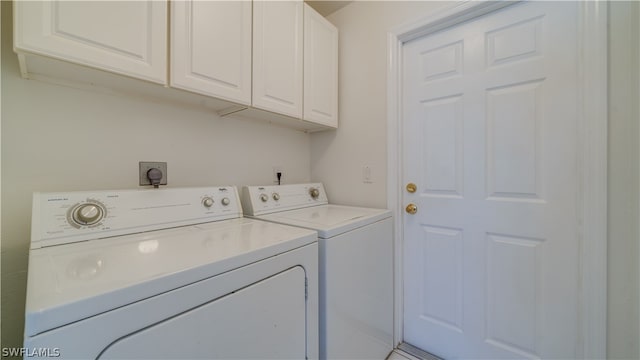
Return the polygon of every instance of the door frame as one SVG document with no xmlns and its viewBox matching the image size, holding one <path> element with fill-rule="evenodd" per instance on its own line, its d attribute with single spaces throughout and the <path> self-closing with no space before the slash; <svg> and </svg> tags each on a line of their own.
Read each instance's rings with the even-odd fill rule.
<svg viewBox="0 0 640 360">
<path fill-rule="evenodd" d="M 579 287 L 580 305 L 579 309 L 581 321 L 578 336 L 578 356 L 582 358 L 606 358 L 607 298 L 607 149 L 608 101 L 607 51 L 599 51 L 607 48 L 607 1 L 578 2 L 578 79 L 580 92 L 578 96 L 578 117 L 582 125 L 577 128 L 578 177 L 576 202 L 578 214 L 579 260 L 581 274 Z M 403 340 L 403 246 L 403 193 L 402 188 L 403 160 L 402 147 L 403 142 L 402 95 L 402 47 L 405 42 L 448 28 L 512 5 L 520 1 L 480 2 L 464 0 L 424 18 L 401 25 L 390 30 L 387 38 L 387 206 L 394 213 L 394 343 L 397 347 Z"/>
</svg>

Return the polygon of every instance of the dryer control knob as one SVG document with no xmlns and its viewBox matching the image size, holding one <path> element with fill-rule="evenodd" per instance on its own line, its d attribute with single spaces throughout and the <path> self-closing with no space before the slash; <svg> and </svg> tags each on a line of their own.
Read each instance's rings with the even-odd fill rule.
<svg viewBox="0 0 640 360">
<path fill-rule="evenodd" d="M 263 194 L 260 195 L 260 199 L 262 202 L 266 202 L 268 201 L 268 197 L 267 195 L 263 193 Z"/>
<path fill-rule="evenodd" d="M 277 193 L 273 193 L 272 196 L 273 200 L 277 201 L 280 200 L 280 195 Z"/>
<path fill-rule="evenodd" d="M 202 201 L 203 205 L 208 208 L 209 208 L 214 205 L 214 200 L 210 197 L 205 197 Z"/>
<path fill-rule="evenodd" d="M 77 206 L 73 211 L 72 215 L 73 219 L 77 224 L 82 225 L 93 225 L 97 223 L 103 219 L 105 212 L 101 206 L 93 203 L 86 203 Z"/>
<path fill-rule="evenodd" d="M 310 196 L 314 199 L 317 199 L 319 197 L 320 193 L 318 189 L 316 188 L 310 188 L 309 191 Z"/>
<path fill-rule="evenodd" d="M 230 203 L 230 199 L 226 197 L 222 199 L 221 202 L 223 206 L 228 206 Z"/>
</svg>

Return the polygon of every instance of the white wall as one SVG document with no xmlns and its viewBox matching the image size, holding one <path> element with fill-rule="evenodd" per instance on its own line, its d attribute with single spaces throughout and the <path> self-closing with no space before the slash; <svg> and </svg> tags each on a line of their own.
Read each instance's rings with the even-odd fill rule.
<svg viewBox="0 0 640 360">
<path fill-rule="evenodd" d="M 394 26 L 420 17 L 448 4 L 443 2 L 355 1 L 327 18 L 339 28 L 339 129 L 335 132 L 311 134 L 311 175 L 313 180 L 323 182 L 330 200 L 336 203 L 385 208 L 386 204 L 386 156 L 387 151 L 386 116 L 387 31 Z M 370 165 L 373 183 L 362 183 L 362 169 L 364 165 Z"/>
<path fill-rule="evenodd" d="M 313 181 L 323 181 L 332 202 L 356 205 L 386 207 L 386 33 L 391 28 L 415 19 L 426 17 L 436 9 L 452 3 L 422 2 L 376 2 L 356 1 L 328 17 L 340 29 L 340 85 L 339 89 L 340 125 L 336 133 L 320 133 L 311 135 L 311 172 Z M 611 2 L 610 86 L 611 96 L 609 151 L 609 204 L 608 303 L 608 354 L 610 358 L 640 359 L 638 320 L 639 269 L 638 250 L 639 235 L 638 226 L 640 215 L 638 208 L 639 191 L 638 168 L 640 161 L 638 145 L 638 58 L 631 55 L 638 52 L 638 2 Z M 373 170 L 373 184 L 362 184 L 362 165 L 371 165 Z"/>
<path fill-rule="evenodd" d="M 639 280 L 638 266 L 639 240 L 640 232 L 638 228 L 640 187 L 639 182 L 639 147 L 640 115 L 638 110 L 640 78 L 638 46 L 640 11 L 640 2 L 609 2 L 610 29 L 609 44 L 609 79 L 610 83 L 609 100 L 609 168 L 608 189 L 609 193 L 608 242 L 608 358 L 615 359 L 640 358 L 639 337 Z"/>
<path fill-rule="evenodd" d="M 308 134 L 263 123 L 227 118 L 220 118 L 211 112 L 150 102 L 125 96 L 113 96 L 20 78 L 16 54 L 12 51 L 11 30 L 11 3 L 2 0 L 2 150 L 2 273 L 2 347 L 22 345 L 27 260 L 30 235 L 31 196 L 33 191 L 51 191 L 138 188 L 138 161 L 167 161 L 169 186 L 235 185 L 272 183 L 273 165 L 283 166 L 285 182 L 305 182 L 310 180 L 310 140 Z"/>
</svg>

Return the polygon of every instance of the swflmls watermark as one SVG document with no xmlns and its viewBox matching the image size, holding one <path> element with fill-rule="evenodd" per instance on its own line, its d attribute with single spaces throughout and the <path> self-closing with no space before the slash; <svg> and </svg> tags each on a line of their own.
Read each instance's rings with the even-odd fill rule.
<svg viewBox="0 0 640 360">
<path fill-rule="evenodd" d="M 26 348 L 24 347 L 20 348 L 6 347 L 1 348 L 1 356 L 4 357 L 36 358 L 53 358 L 60 357 L 61 353 L 59 348 Z"/>
</svg>

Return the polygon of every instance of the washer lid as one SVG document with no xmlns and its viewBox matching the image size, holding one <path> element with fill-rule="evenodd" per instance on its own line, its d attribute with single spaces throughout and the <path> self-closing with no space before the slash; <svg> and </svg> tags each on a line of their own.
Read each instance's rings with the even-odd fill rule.
<svg viewBox="0 0 640 360">
<path fill-rule="evenodd" d="M 243 218 L 117 237 L 106 240 L 89 241 L 30 250 L 27 292 L 25 335 L 30 336 L 174 289 L 318 241 L 315 231 Z"/>
<path fill-rule="evenodd" d="M 335 236 L 378 221 L 392 216 L 389 210 L 381 209 L 354 207 L 328 204 L 312 207 L 269 214 L 255 217 L 256 218 L 278 223 L 297 226 L 318 231 L 319 238 L 327 239 Z"/>
</svg>

